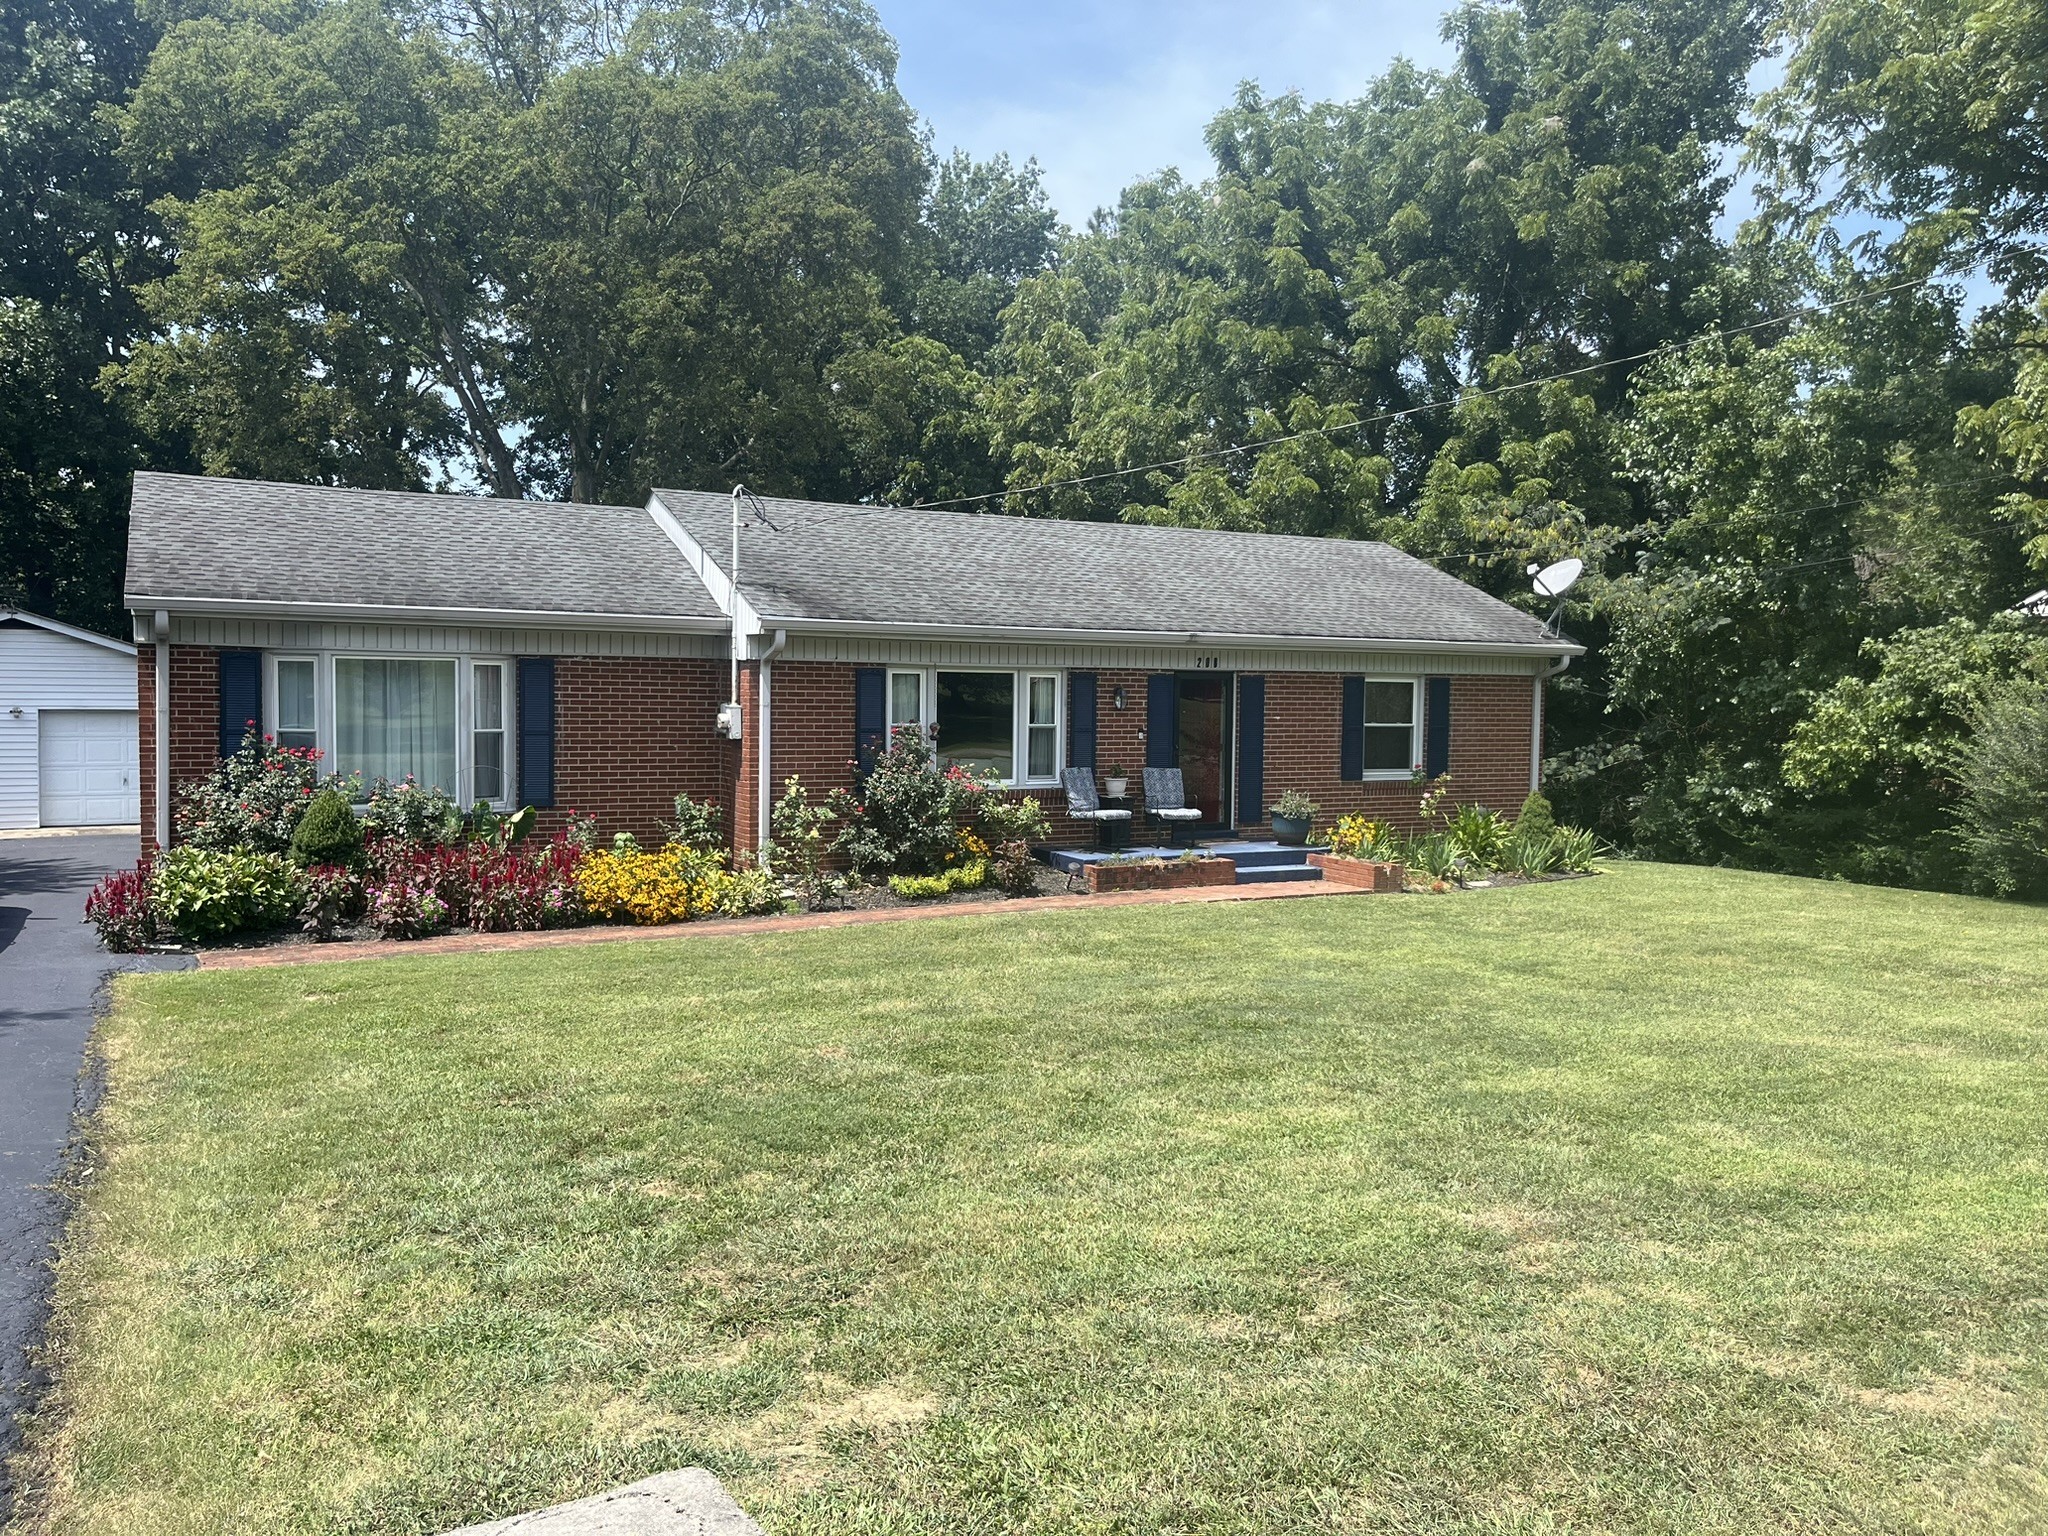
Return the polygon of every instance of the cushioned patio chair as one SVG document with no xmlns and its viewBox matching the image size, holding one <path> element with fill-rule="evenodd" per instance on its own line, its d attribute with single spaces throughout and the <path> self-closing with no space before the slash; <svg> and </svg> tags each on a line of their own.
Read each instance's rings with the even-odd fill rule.
<svg viewBox="0 0 2048 1536">
<path fill-rule="evenodd" d="M 1111 823 L 1130 821 L 1132 813 L 1127 809 L 1102 807 L 1097 792 L 1093 771 L 1085 767 L 1068 767 L 1062 771 L 1061 778 L 1067 802 L 1067 814 L 1077 820 L 1090 821 L 1096 823 L 1100 841 L 1105 841 Z"/>
<path fill-rule="evenodd" d="M 1186 805 L 1182 771 L 1177 768 L 1147 768 L 1143 770 L 1146 821 L 1165 825 L 1168 846 L 1174 846 L 1176 830 L 1180 825 L 1198 822 L 1202 815 L 1201 810 Z"/>
</svg>

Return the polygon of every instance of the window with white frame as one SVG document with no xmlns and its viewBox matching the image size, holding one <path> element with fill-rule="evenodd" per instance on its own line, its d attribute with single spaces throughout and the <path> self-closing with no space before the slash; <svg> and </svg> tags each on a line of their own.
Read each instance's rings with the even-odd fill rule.
<svg viewBox="0 0 2048 1536">
<path fill-rule="evenodd" d="M 1364 684 L 1363 770 L 1366 776 L 1408 776 L 1420 759 L 1417 741 L 1419 714 L 1417 707 L 1417 685 L 1414 679 L 1394 680 L 1367 679 Z"/>
<path fill-rule="evenodd" d="M 440 789 L 467 805 L 479 799 L 504 805 L 512 794 L 511 665 L 502 658 L 325 654 L 314 656 L 275 655 L 267 681 L 271 731 L 280 745 L 321 749 L 332 772 L 358 776 L 364 796 L 380 778 L 398 782 L 408 777 L 421 786 Z"/>
<path fill-rule="evenodd" d="M 892 670 L 889 675 L 890 728 L 918 723 L 934 734 L 936 758 L 943 765 L 961 765 L 979 773 L 990 773 L 1005 784 L 1035 785 L 1056 783 L 1062 751 L 1062 680 L 1060 674 L 980 669 L 938 669 L 930 671 Z"/>
<path fill-rule="evenodd" d="M 1026 780 L 1033 782 L 1049 781 L 1057 776 L 1059 754 L 1058 745 L 1058 720 L 1059 678 L 1055 675 L 1033 674 L 1027 676 L 1024 730 L 1026 742 Z"/>
<path fill-rule="evenodd" d="M 1017 680 L 1015 674 L 1006 672 L 940 671 L 936 674 L 934 721 L 939 759 L 944 766 L 959 765 L 1009 783 L 1014 778 Z"/>
<path fill-rule="evenodd" d="M 472 663 L 471 752 L 472 798 L 496 802 L 506 797 L 506 666 L 500 661 Z"/>
<path fill-rule="evenodd" d="M 453 658 L 365 657 L 341 656 L 334 659 L 335 739 L 333 766 L 339 773 L 359 775 L 366 788 L 381 778 L 396 783 L 409 777 L 422 787 L 459 795 L 457 760 L 457 664 Z"/>
<path fill-rule="evenodd" d="M 318 747 L 317 660 L 311 657 L 279 657 L 275 663 L 272 696 L 275 700 L 274 740 L 281 748 L 310 749 Z"/>
<path fill-rule="evenodd" d="M 892 671 L 889 675 L 889 726 L 892 739 L 897 730 L 907 727 L 923 727 L 925 723 L 924 696 L 924 674 L 920 671 Z"/>
</svg>

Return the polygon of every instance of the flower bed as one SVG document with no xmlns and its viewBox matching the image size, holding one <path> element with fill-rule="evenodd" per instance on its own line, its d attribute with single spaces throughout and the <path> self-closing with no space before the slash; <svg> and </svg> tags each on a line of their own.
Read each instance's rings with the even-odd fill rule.
<svg viewBox="0 0 2048 1536">
<path fill-rule="evenodd" d="M 1237 866 L 1227 858 L 1196 857 L 1169 860 L 1159 859 L 1106 860 L 1086 864 L 1086 882 L 1091 893 L 1133 890 L 1172 889 L 1235 884 Z"/>
<path fill-rule="evenodd" d="M 570 812 L 570 828 L 547 839 L 535 837 L 532 807 L 508 814 L 480 804 L 466 813 L 437 788 L 379 782 L 365 795 L 358 780 L 319 775 L 317 753 L 285 749 L 253 733 L 211 775 L 181 790 L 174 846 L 101 883 L 86 903 L 86 915 L 110 950 L 370 939 L 413 940 L 457 931 L 506 932 L 591 924 L 652 925 L 831 906 L 947 900 L 985 889 L 1016 897 L 1042 894 L 1059 879 L 1033 857 L 1031 843 L 1048 829 L 1036 798 L 1004 799 L 963 769 L 938 770 L 923 739 L 900 741 L 867 780 L 867 798 L 815 807 L 798 779 L 788 779 L 771 821 L 773 841 L 760 857 L 725 850 L 718 810 L 679 796 L 662 847 L 643 849 L 629 832 L 600 845 L 594 820 Z M 855 865 L 852 881 L 825 866 L 833 853 Z"/>
<path fill-rule="evenodd" d="M 1401 892 L 1406 886 L 1406 869 L 1401 863 L 1371 860 L 1333 854 L 1313 853 L 1308 856 L 1308 863 L 1322 871 L 1322 878 L 1327 882 L 1378 892 Z"/>
</svg>

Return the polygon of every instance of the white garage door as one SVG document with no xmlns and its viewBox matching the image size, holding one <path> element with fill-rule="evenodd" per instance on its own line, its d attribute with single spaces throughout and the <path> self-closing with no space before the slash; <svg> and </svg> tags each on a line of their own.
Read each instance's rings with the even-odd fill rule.
<svg viewBox="0 0 2048 1536">
<path fill-rule="evenodd" d="M 64 711 L 42 710 L 39 717 L 40 823 L 46 827 L 135 824 L 139 819 L 139 780 L 136 712 L 127 710 Z"/>
</svg>

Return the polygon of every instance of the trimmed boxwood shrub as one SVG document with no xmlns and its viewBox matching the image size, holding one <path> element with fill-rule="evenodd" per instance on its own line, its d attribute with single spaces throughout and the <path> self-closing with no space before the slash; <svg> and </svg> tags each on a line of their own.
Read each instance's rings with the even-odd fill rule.
<svg viewBox="0 0 2048 1536">
<path fill-rule="evenodd" d="M 302 868 L 330 865 L 353 869 L 360 866 L 364 850 L 364 834 L 346 796 L 330 787 L 312 797 L 293 835 L 290 857 Z"/>
</svg>

